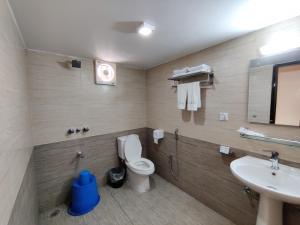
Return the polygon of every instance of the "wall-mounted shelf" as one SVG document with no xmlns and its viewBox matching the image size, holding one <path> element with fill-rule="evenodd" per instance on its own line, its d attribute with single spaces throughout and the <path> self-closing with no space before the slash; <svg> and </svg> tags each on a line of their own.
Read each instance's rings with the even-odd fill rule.
<svg viewBox="0 0 300 225">
<path fill-rule="evenodd" d="M 174 85 L 171 87 L 177 87 L 178 82 L 186 80 L 191 78 L 195 78 L 207 76 L 207 79 L 198 81 L 202 84 L 201 88 L 205 88 L 210 87 L 213 85 L 214 81 L 214 73 L 202 72 L 196 72 L 192 71 L 181 75 L 173 76 L 167 79 L 174 81 Z"/>
<path fill-rule="evenodd" d="M 192 72 L 194 71 L 186 73 L 185 74 L 179 75 L 172 77 L 168 78 L 168 80 L 178 81 L 189 78 L 194 77 L 207 76 L 213 77 L 214 74 L 213 73 L 201 72 Z"/>
</svg>

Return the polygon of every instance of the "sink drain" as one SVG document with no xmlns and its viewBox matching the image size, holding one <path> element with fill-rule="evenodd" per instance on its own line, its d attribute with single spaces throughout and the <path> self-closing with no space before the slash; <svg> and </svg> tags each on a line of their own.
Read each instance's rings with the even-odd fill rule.
<svg viewBox="0 0 300 225">
<path fill-rule="evenodd" d="M 59 216 L 60 210 L 59 209 L 55 209 L 50 215 L 51 218 L 56 217 L 58 214 Z"/>
</svg>

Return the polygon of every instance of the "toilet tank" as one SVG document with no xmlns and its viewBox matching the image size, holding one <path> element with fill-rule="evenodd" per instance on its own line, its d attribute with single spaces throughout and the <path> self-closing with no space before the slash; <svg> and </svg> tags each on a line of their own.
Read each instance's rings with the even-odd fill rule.
<svg viewBox="0 0 300 225">
<path fill-rule="evenodd" d="M 117 138 L 118 146 L 118 154 L 121 159 L 125 159 L 124 147 L 127 137 L 128 136 L 122 136 Z"/>
</svg>

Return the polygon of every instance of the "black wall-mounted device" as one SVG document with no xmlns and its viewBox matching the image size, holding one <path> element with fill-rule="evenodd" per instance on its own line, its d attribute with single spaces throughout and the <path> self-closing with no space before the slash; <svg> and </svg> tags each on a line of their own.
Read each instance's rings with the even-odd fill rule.
<svg viewBox="0 0 300 225">
<path fill-rule="evenodd" d="M 77 68 L 81 68 L 81 61 L 77 60 L 73 60 L 71 61 L 72 63 L 72 67 Z"/>
</svg>

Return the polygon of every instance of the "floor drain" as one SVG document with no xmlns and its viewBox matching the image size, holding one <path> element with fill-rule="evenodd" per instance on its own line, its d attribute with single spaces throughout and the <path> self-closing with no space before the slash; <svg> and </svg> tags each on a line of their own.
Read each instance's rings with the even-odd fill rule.
<svg viewBox="0 0 300 225">
<path fill-rule="evenodd" d="M 55 217 L 61 212 L 59 211 L 61 210 L 57 209 L 53 211 L 50 215 L 51 219 L 53 217 Z"/>
</svg>

